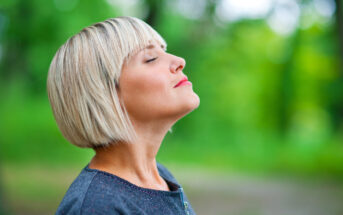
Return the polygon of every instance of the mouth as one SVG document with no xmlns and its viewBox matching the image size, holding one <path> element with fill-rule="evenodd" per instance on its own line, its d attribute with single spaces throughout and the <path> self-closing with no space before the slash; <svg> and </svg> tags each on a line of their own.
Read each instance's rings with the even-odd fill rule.
<svg viewBox="0 0 343 215">
<path fill-rule="evenodd" d="M 193 84 L 189 81 L 188 81 L 187 77 L 183 77 L 185 78 L 181 78 L 183 79 L 177 83 L 174 87 L 174 88 L 185 85 L 189 85 Z"/>
</svg>

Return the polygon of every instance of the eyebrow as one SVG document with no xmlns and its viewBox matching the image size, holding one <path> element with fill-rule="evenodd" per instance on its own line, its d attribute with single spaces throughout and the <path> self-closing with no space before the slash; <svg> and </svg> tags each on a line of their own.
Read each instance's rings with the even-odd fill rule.
<svg viewBox="0 0 343 215">
<path fill-rule="evenodd" d="M 143 49 L 154 49 L 155 47 L 155 45 L 153 44 L 151 44 L 146 47 Z M 161 43 L 161 47 L 164 51 L 165 49 L 164 45 L 162 45 Z"/>
</svg>

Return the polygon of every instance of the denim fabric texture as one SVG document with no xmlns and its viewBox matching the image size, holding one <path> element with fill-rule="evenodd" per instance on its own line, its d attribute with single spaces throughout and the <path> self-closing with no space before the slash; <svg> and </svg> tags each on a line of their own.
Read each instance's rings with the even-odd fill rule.
<svg viewBox="0 0 343 215">
<path fill-rule="evenodd" d="M 181 186 L 165 166 L 157 162 L 157 165 L 160 176 L 166 181 L 171 191 L 166 191 L 144 188 L 137 186 L 118 176 L 99 170 L 89 168 L 89 164 L 84 168 L 70 186 L 65 195 L 56 212 L 56 215 L 196 215 L 190 203 Z"/>
</svg>

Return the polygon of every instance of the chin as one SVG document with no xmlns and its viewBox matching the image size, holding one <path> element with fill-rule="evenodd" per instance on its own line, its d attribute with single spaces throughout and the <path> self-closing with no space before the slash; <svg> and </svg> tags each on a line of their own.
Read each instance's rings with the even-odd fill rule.
<svg viewBox="0 0 343 215">
<path fill-rule="evenodd" d="M 200 104 L 200 100 L 199 96 L 195 93 L 193 93 L 192 97 L 191 97 L 188 99 L 186 104 L 185 105 L 185 110 L 186 114 L 196 109 Z"/>
<path fill-rule="evenodd" d="M 169 107 L 174 106 L 173 108 L 168 110 L 168 114 L 166 115 L 170 116 L 177 117 L 177 121 L 197 108 L 200 104 L 200 100 L 199 96 L 195 93 L 193 91 L 193 93 L 188 95 L 177 102 L 173 103 L 175 105 L 168 105 Z"/>
</svg>

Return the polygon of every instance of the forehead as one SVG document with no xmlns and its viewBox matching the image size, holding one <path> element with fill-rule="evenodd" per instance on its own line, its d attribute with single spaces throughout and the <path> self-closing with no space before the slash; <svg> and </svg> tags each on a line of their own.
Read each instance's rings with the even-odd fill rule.
<svg viewBox="0 0 343 215">
<path fill-rule="evenodd" d="M 141 50 L 139 53 L 144 52 L 148 50 L 159 49 L 161 48 L 162 50 L 166 51 L 166 47 L 162 44 L 157 42 L 151 42 L 151 43 Z"/>
<path fill-rule="evenodd" d="M 166 51 L 166 47 L 162 44 L 157 42 L 152 42 L 146 46 L 135 54 L 131 59 L 133 60 L 138 58 L 144 56 L 145 53 L 149 51 L 160 50 Z"/>
</svg>

